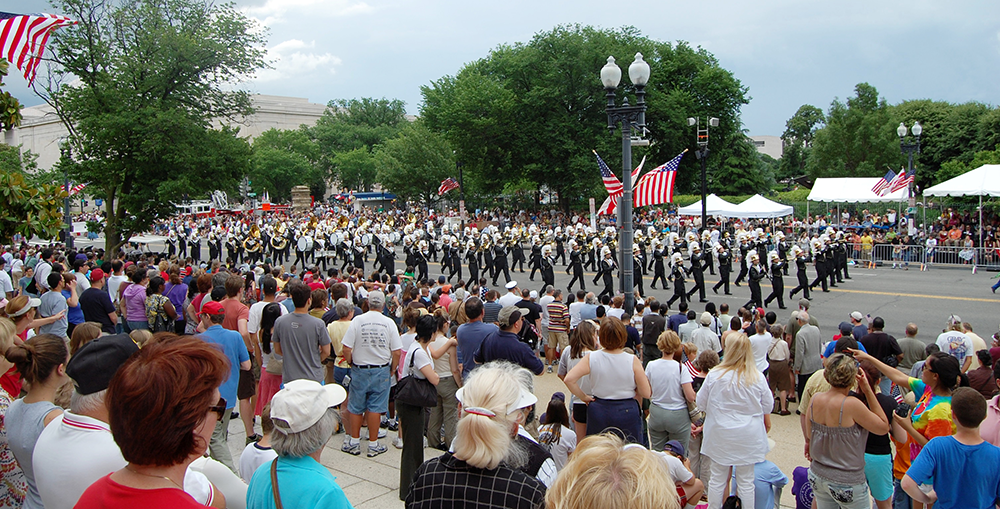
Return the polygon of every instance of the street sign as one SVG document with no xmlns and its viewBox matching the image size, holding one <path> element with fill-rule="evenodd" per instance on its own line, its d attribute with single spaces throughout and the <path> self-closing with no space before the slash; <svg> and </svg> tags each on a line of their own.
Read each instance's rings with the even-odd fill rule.
<svg viewBox="0 0 1000 509">
<path fill-rule="evenodd" d="M 917 207 L 908 207 L 906 213 L 909 215 L 916 214 L 917 212 Z"/>
</svg>

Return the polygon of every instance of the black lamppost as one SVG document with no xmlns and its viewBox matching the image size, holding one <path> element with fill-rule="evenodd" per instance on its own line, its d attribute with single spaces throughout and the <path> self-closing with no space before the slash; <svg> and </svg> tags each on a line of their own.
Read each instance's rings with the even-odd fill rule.
<svg viewBox="0 0 1000 509">
<path fill-rule="evenodd" d="M 907 155 L 908 159 L 907 174 L 913 174 L 913 162 L 914 154 L 920 154 L 920 137 L 922 133 L 922 127 L 919 122 L 915 122 L 910 130 L 915 138 L 913 143 L 906 143 L 907 128 L 902 121 L 896 131 L 900 138 L 900 144 L 902 152 Z M 915 219 L 913 211 L 915 210 L 915 195 L 914 191 L 915 183 L 913 178 L 908 185 L 908 208 L 907 213 L 908 221 L 908 225 L 907 233 L 911 235 L 915 233 Z"/>
<path fill-rule="evenodd" d="M 636 99 L 636 106 L 629 106 L 627 97 L 623 98 L 622 106 L 615 106 L 616 92 L 621 80 L 621 70 L 615 63 L 614 57 L 609 56 L 606 64 L 601 70 L 600 76 L 606 92 L 608 121 L 608 129 L 613 132 L 620 122 L 622 139 L 623 195 L 617 204 L 621 209 L 621 227 L 620 257 L 621 278 L 624 295 L 624 309 L 631 314 L 634 308 L 634 294 L 632 246 L 633 245 L 632 208 L 633 204 L 631 171 L 632 165 L 631 154 L 633 126 L 640 134 L 645 130 L 645 110 L 644 89 L 650 77 L 650 66 L 644 61 L 641 53 L 636 53 L 634 61 L 629 67 L 629 79 L 635 87 Z"/>
<path fill-rule="evenodd" d="M 709 117 L 705 128 L 701 128 L 700 123 L 700 118 L 689 117 L 688 120 L 689 126 L 697 126 L 696 135 L 696 140 L 698 148 L 695 152 L 696 158 L 699 159 L 701 168 L 701 201 L 702 205 L 701 222 L 701 229 L 708 229 L 707 220 L 707 159 L 709 152 L 708 146 L 709 132 L 709 127 L 718 127 L 719 123 L 719 119 L 714 117 Z"/>
<path fill-rule="evenodd" d="M 70 151 L 68 138 L 62 138 L 60 146 L 61 158 L 60 162 L 64 170 L 64 187 L 66 194 L 64 201 L 64 219 L 66 226 L 64 242 L 68 250 L 74 248 L 74 241 L 72 233 L 72 221 L 70 209 L 70 199 L 69 195 L 71 189 L 68 174 Z"/>
<path fill-rule="evenodd" d="M 461 161 L 456 160 L 456 165 L 458 172 L 459 178 L 460 200 L 460 219 L 461 227 L 464 229 L 466 221 L 465 207 L 466 207 L 465 201 L 464 186 L 462 163 Z"/>
</svg>

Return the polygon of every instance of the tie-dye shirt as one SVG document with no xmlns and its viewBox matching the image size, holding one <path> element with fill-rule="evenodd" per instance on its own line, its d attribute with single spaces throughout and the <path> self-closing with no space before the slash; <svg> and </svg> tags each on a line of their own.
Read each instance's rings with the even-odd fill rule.
<svg viewBox="0 0 1000 509">
<path fill-rule="evenodd" d="M 933 390 L 920 379 L 910 377 L 909 386 L 914 393 L 921 395 L 917 401 L 912 415 L 913 425 L 916 430 L 929 440 L 934 437 L 954 435 L 956 428 L 952 418 L 951 401 L 951 396 L 942 396 L 934 394 Z M 910 439 L 910 452 L 911 460 L 916 458 L 922 447 Z"/>
</svg>

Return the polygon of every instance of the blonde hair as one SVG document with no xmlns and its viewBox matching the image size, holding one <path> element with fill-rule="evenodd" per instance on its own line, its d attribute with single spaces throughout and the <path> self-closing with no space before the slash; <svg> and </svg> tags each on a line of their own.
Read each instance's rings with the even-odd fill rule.
<svg viewBox="0 0 1000 509">
<path fill-rule="evenodd" d="M 849 388 L 853 386 L 858 370 L 857 363 L 854 358 L 842 353 L 835 353 L 827 360 L 824 372 L 824 377 L 831 386 L 837 388 Z"/>
<path fill-rule="evenodd" d="M 628 446 L 617 436 L 609 434 L 587 436 L 578 446 L 554 483 L 546 492 L 546 509 L 602 509 L 608 507 L 627 507 L 631 509 L 680 509 L 675 486 L 664 463 L 655 454 L 639 446 Z"/>
<path fill-rule="evenodd" d="M 129 335 L 130 339 L 140 348 L 141 348 L 152 338 L 153 334 L 149 330 L 143 329 L 137 329 L 130 332 Z"/>
<path fill-rule="evenodd" d="M 461 400 L 462 407 L 457 426 L 457 432 L 453 443 L 455 456 L 472 466 L 485 469 L 495 469 L 507 456 L 512 444 L 511 431 L 516 422 L 516 410 L 508 416 L 508 408 L 520 399 L 521 384 L 513 374 L 504 368 L 488 364 L 474 370 L 463 386 Z"/>
<path fill-rule="evenodd" d="M 0 318 L 0 355 L 14 344 L 14 339 L 16 336 L 16 326 L 13 321 L 7 318 Z"/>
<path fill-rule="evenodd" d="M 660 352 L 667 354 L 673 354 L 680 348 L 681 342 L 677 333 L 669 329 L 659 335 L 657 339 L 656 345 Z"/>
<path fill-rule="evenodd" d="M 757 369 L 750 341 L 745 333 L 740 332 L 729 336 L 726 341 L 726 347 L 724 357 L 721 363 L 712 370 L 718 370 L 720 374 L 729 371 L 735 371 L 735 376 L 733 381 L 749 385 L 758 381 L 761 374 Z"/>
</svg>

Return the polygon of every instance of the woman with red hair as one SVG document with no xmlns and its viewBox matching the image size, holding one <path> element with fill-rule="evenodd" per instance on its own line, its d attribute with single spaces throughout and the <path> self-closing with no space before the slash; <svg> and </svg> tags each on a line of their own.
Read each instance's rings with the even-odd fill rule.
<svg viewBox="0 0 1000 509">
<path fill-rule="evenodd" d="M 84 509 L 114 507 L 175 508 L 204 508 L 182 489 L 187 466 L 206 452 L 214 427 L 226 409 L 218 388 L 229 372 L 227 359 L 218 349 L 196 337 L 160 334 L 124 364 L 111 381 L 106 397 L 111 431 L 127 464 L 124 468 L 99 479 L 85 491 L 75 507 Z"/>
</svg>

